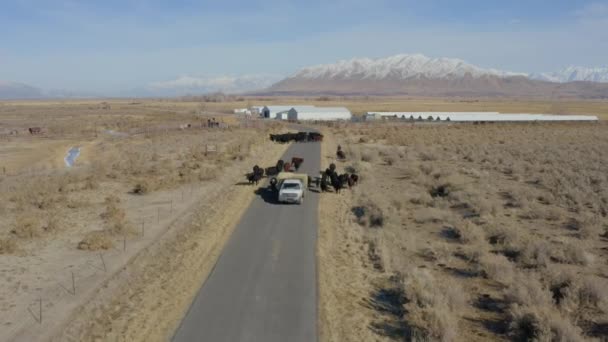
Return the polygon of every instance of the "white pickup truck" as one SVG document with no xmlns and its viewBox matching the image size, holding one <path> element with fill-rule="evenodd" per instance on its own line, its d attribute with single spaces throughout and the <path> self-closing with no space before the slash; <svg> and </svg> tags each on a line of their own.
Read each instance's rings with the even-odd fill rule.
<svg viewBox="0 0 608 342">
<path fill-rule="evenodd" d="M 296 203 L 301 204 L 304 199 L 304 189 L 303 185 L 301 181 L 297 179 L 285 179 L 282 183 L 280 187 L 278 197 L 278 201 L 282 203 Z"/>
<path fill-rule="evenodd" d="M 274 183 L 276 184 L 278 192 L 278 202 L 283 203 L 296 203 L 301 204 L 304 199 L 308 184 L 308 175 L 304 174 L 299 174 L 287 172 L 282 172 L 274 179 Z"/>
</svg>

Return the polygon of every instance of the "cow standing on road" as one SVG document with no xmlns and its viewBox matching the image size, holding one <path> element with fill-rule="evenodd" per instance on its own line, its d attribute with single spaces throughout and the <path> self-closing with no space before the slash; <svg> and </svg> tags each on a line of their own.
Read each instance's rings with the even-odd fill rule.
<svg viewBox="0 0 608 342">
<path fill-rule="evenodd" d="M 304 158 L 293 157 L 292 159 L 292 163 L 296 171 L 298 171 L 300 167 L 304 160 L 302 159 Z"/>
</svg>

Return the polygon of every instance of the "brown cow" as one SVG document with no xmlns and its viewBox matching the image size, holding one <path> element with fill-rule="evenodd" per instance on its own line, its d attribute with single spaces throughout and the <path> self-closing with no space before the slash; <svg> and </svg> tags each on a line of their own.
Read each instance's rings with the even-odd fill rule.
<svg viewBox="0 0 608 342">
<path fill-rule="evenodd" d="M 304 158 L 294 157 L 292 159 L 292 164 L 297 172 L 297 169 L 298 171 L 300 167 L 304 160 L 302 159 Z"/>
</svg>

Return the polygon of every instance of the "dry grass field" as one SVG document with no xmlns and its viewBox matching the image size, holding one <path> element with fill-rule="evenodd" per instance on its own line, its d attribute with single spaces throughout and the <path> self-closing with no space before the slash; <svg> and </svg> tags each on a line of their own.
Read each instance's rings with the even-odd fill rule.
<svg viewBox="0 0 608 342">
<path fill-rule="evenodd" d="M 122 99 L 105 101 L 97 100 L 45 101 L 38 102 L 28 101 L 8 101 L 0 102 L 0 110 L 4 109 L 5 113 L 19 109 L 28 108 L 31 112 L 36 108 L 41 115 L 50 107 L 58 109 L 63 107 L 65 114 L 78 115 L 83 113 L 100 114 L 98 110 L 104 108 L 104 102 L 108 104 L 116 116 L 119 110 L 125 114 L 138 114 L 143 109 L 147 110 L 149 114 L 176 114 L 189 116 L 196 115 L 212 115 L 231 114 L 235 108 L 248 108 L 255 105 L 291 105 L 303 104 L 322 106 L 343 106 L 352 111 L 354 115 L 361 115 L 369 111 L 494 111 L 506 113 L 542 113 L 565 114 L 587 114 L 596 115 L 603 119 L 608 119 L 608 102 L 597 100 L 531 100 L 488 98 L 419 98 L 395 97 L 216 97 L 211 96 L 206 98 L 186 98 L 179 100 L 143 100 L 139 99 L 129 100 Z M 89 130 L 94 130 L 95 121 L 90 121 Z M 65 111 L 70 108 L 70 112 Z"/>
<path fill-rule="evenodd" d="M 324 165 L 334 161 L 336 144 L 344 146 L 349 160 L 337 164 L 339 169 L 353 169 L 361 174 L 361 184 L 351 192 L 321 195 L 319 244 L 320 325 L 323 341 L 399 340 L 408 335 L 420 340 L 548 339 L 577 340 L 606 337 L 608 300 L 605 294 L 607 286 L 608 132 L 607 125 L 462 125 L 352 124 L 326 129 L 327 140 L 322 144 Z M 358 115 L 369 110 L 483 110 L 595 114 L 608 119 L 608 106 L 602 102 L 519 102 L 514 100 L 368 99 L 245 98 L 235 99 L 27 101 L 0 101 L 0 340 L 115 341 L 167 340 L 188 306 L 254 194 L 250 187 L 234 186 L 254 164 L 272 165 L 287 147 L 269 142 L 266 134 L 284 129 L 280 123 L 241 119 L 231 114 L 233 109 L 259 104 L 307 103 L 322 106 L 346 106 Z M 71 148 L 81 149 L 73 167 L 67 167 L 63 159 Z M 40 135 L 29 135 L 29 127 L 43 128 Z M 216 119 L 220 127 L 206 128 L 209 119 Z"/>
<path fill-rule="evenodd" d="M 506 113 L 541 113 L 564 114 L 587 114 L 596 115 L 603 119 L 608 119 L 608 101 L 574 100 L 529 100 L 485 98 L 474 99 L 460 98 L 442 98 L 370 97 L 319 97 L 315 98 L 303 97 L 298 98 L 280 97 L 245 97 L 238 100 L 230 99 L 219 102 L 206 102 L 202 105 L 198 102 L 165 103 L 164 106 L 174 106 L 185 112 L 191 112 L 201 110 L 212 112 L 231 113 L 234 108 L 243 108 L 255 105 L 291 105 L 304 104 L 322 106 L 343 106 L 349 109 L 355 115 L 361 115 L 369 111 L 453 111 L 457 112 L 476 111 L 496 111 Z"/>
<path fill-rule="evenodd" d="M 334 161 L 339 169 L 359 172 L 361 183 L 351 191 L 323 196 L 320 203 L 321 217 L 319 242 L 320 328 L 322 341 L 382 341 L 403 340 L 426 341 L 479 341 L 498 340 L 579 341 L 608 340 L 608 124 L 452 125 L 353 124 L 325 130 L 333 135 L 324 146 L 322 166 Z M 348 153 L 346 162 L 336 162 L 335 153 L 337 143 Z"/>
<path fill-rule="evenodd" d="M 597 115 L 603 119 L 608 119 L 608 101 L 563 101 L 502 99 L 463 99 L 415 98 L 372 98 L 336 99 L 330 98 L 326 100 L 310 99 L 305 102 L 319 106 L 345 106 L 356 115 L 361 115 L 369 111 L 448 111 L 460 112 L 473 111 L 495 111 L 505 113 L 541 113 L 564 114 L 588 114 Z M 295 99 L 293 103 L 299 103 Z"/>
<path fill-rule="evenodd" d="M 266 161 L 270 164 L 279 157 L 285 147 L 267 142 L 267 133 L 279 129 L 275 124 L 241 120 L 195 103 L 144 101 L 107 101 L 68 102 L 25 102 L 0 104 L 0 275 L 0 340 L 36 340 L 56 333 L 76 309 L 96 298 L 97 289 L 115 277 L 126 265 L 147 271 L 146 275 L 169 282 L 171 276 L 192 288 L 181 288 L 180 293 L 161 291 L 170 296 L 174 316 L 159 311 L 162 307 L 155 303 L 143 316 L 150 320 L 158 316 L 157 334 L 166 334 L 190 302 L 189 293 L 196 290 L 225 241 L 238 214 L 254 196 L 249 187 L 234 187 L 253 164 Z M 200 239 L 197 249 L 179 243 L 180 239 L 163 237 L 167 232 L 187 230 L 195 226 Z M 162 260 L 160 251 L 151 258 L 136 257 L 153 245 L 170 246 L 171 250 L 179 248 L 200 254 L 174 253 Z M 86 326 L 69 332 L 80 337 L 73 340 L 94 340 L 97 320 L 89 318 Z M 184 265 L 192 262 L 187 257 L 196 256 L 191 269 L 168 267 L 186 272 L 188 276 L 167 271 L 168 265 L 178 259 Z M 73 146 L 81 149 L 73 167 L 68 168 L 63 160 Z M 228 203 L 234 215 L 227 218 L 219 208 Z M 42 127 L 42 135 L 29 135 L 28 127 Z M 203 127 L 211 117 L 221 124 L 216 128 Z M 115 325 L 123 322 L 116 312 L 111 312 Z M 159 293 L 148 290 L 142 292 L 159 299 Z M 99 307 L 95 307 L 90 317 L 99 316 Z M 154 260 L 156 268 L 145 265 Z M 129 276 L 142 276 L 130 270 Z M 192 124 L 190 128 L 179 129 L 186 124 Z M 150 299 L 142 295 L 142 303 Z M 122 338 L 114 335 L 105 338 Z M 59 340 L 71 340 L 65 336 Z"/>
</svg>

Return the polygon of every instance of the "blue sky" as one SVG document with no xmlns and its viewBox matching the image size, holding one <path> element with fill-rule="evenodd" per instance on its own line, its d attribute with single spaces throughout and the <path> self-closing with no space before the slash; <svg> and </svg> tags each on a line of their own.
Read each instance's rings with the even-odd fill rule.
<svg viewBox="0 0 608 342">
<path fill-rule="evenodd" d="M 381 57 L 399 53 L 421 53 L 434 57 L 457 57 L 479 66 L 524 72 L 552 71 L 569 65 L 608 66 L 608 1 L 520 0 L 505 1 L 479 0 L 451 1 L 336 0 L 284 1 L 229 0 L 214 2 L 186 0 L 167 1 L 155 0 L 128 0 L 86 1 L 64 0 L 8 0 L 0 2 L 0 79 L 27 83 L 47 89 L 75 89 L 85 91 L 105 92 L 141 86 L 157 81 L 174 79 L 181 75 L 211 76 L 249 74 L 290 75 L 303 66 L 357 57 Z"/>
</svg>

